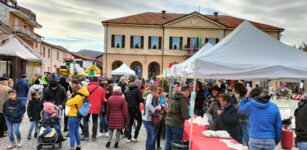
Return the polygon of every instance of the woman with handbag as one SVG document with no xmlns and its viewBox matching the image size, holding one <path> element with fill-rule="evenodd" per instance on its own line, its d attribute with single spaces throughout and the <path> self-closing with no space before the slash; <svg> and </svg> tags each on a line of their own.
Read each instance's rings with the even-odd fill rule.
<svg viewBox="0 0 307 150">
<path fill-rule="evenodd" d="M 162 139 L 165 139 L 165 119 L 167 110 L 166 99 L 166 98 L 161 87 L 158 87 L 158 88 L 159 93 L 158 91 L 159 98 L 158 102 L 161 107 L 161 111 L 159 111 L 160 115 L 161 115 L 161 119 L 159 125 L 157 129 L 157 134 L 155 135 L 157 135 L 155 139 L 157 146 L 157 150 L 162 150 L 160 143 L 161 139 L 162 136 Z"/>
<path fill-rule="evenodd" d="M 154 146 L 156 134 L 156 130 L 160 123 L 161 117 L 161 116 L 159 113 L 160 109 L 161 111 L 161 106 L 158 105 L 158 97 L 159 99 L 158 91 L 159 93 L 158 88 L 156 85 L 152 85 L 150 88 L 150 92 L 147 96 L 146 98 L 146 102 L 143 116 L 142 118 L 144 126 L 145 126 L 147 134 L 146 146 L 146 150 L 154 150 L 155 148 L 155 146 Z"/>
</svg>

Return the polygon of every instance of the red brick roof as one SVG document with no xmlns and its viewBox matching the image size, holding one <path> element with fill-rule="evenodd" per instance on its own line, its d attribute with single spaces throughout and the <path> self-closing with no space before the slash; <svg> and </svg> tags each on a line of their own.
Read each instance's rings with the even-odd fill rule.
<svg viewBox="0 0 307 150">
<path fill-rule="evenodd" d="M 191 15 L 189 14 L 168 13 L 162 14 L 164 13 L 145 12 L 147 13 L 143 13 L 129 16 L 125 17 L 108 20 L 102 21 L 102 23 L 124 24 L 148 25 L 161 25 L 161 26 L 165 24 L 185 16 Z M 212 15 L 207 15 L 199 14 L 210 19 L 229 28 L 234 28 L 244 21 L 244 19 L 223 15 L 219 15 L 216 17 Z M 269 25 L 251 21 L 249 21 L 259 29 L 276 30 L 284 30 L 281 28 Z M 200 14 L 197 12 L 190 13 L 192 14 L 195 13 Z"/>
<path fill-rule="evenodd" d="M 76 58 L 86 60 L 93 61 L 97 60 L 95 58 L 85 55 L 80 54 L 76 52 L 71 52 L 72 55 Z"/>
</svg>

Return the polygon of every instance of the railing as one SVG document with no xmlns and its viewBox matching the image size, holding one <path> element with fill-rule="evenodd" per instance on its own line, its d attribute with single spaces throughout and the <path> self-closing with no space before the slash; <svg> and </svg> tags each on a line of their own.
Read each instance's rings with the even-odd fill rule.
<svg viewBox="0 0 307 150">
<path fill-rule="evenodd" d="M 38 36 L 36 36 L 33 32 L 28 29 L 23 27 L 24 26 L 18 25 L 19 26 L 16 25 L 14 26 L 13 27 L 14 32 L 18 33 L 22 33 L 29 36 L 31 38 L 35 40 L 39 39 L 38 38 Z"/>
</svg>

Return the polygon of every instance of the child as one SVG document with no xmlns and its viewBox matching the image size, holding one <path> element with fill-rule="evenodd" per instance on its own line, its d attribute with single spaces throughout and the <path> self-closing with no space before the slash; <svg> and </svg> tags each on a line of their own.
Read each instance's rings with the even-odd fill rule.
<svg viewBox="0 0 307 150">
<path fill-rule="evenodd" d="M 5 101 L 4 106 L 3 104 L 5 119 L 6 117 L 6 122 L 8 130 L 9 137 L 11 145 L 8 146 L 7 149 L 12 149 L 16 147 L 18 147 L 18 148 L 22 146 L 21 134 L 20 133 L 19 128 L 22 121 L 23 114 L 25 113 L 25 107 L 21 100 L 17 99 L 16 92 L 15 90 L 9 90 L 8 95 L 9 99 Z M 14 132 L 17 138 L 17 145 L 16 145 L 14 137 Z"/>
<path fill-rule="evenodd" d="M 55 128 L 59 136 L 59 140 L 65 141 L 61 132 L 60 126 L 59 123 L 60 118 L 59 117 L 57 111 L 58 113 L 59 108 L 57 106 L 50 102 L 45 102 L 43 105 L 43 121 L 45 121 L 48 123 L 44 123 L 43 126 L 45 129 L 42 135 L 39 136 L 43 137 L 48 134 L 51 130 L 51 128 Z"/>
<path fill-rule="evenodd" d="M 33 92 L 31 95 L 31 99 L 28 103 L 27 111 L 29 119 L 30 119 L 31 125 L 28 134 L 27 139 L 30 141 L 33 128 L 35 128 L 34 137 L 37 138 L 38 131 L 38 127 L 40 119 L 41 119 L 40 112 L 42 111 L 43 107 L 43 105 L 41 101 L 40 100 L 40 93 L 38 92 Z"/>
</svg>

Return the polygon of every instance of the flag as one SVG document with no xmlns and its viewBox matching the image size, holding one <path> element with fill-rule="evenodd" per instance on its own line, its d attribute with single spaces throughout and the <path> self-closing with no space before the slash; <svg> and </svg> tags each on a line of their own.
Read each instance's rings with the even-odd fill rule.
<svg viewBox="0 0 307 150">
<path fill-rule="evenodd" d="M 192 39 L 193 39 L 191 36 L 190 40 L 190 44 L 189 53 L 192 54 L 193 54 L 193 48 L 194 50 L 193 43 Z"/>
</svg>

